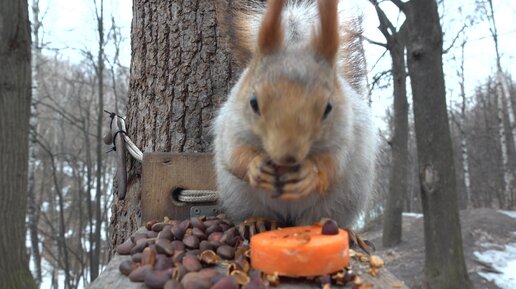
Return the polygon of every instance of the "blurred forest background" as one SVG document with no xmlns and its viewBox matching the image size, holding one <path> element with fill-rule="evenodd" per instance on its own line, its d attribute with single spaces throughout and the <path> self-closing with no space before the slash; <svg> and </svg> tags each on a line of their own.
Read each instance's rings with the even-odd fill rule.
<svg viewBox="0 0 516 289">
<path fill-rule="evenodd" d="M 95 48 L 73 47 L 77 56 L 71 59 L 46 38 L 46 15 L 53 6 L 40 10 L 39 0 L 29 0 L 32 30 L 32 68 L 33 86 L 30 125 L 29 181 L 26 242 L 30 258 L 30 269 L 41 288 L 83 288 L 94 279 L 108 260 L 111 249 L 109 227 L 112 206 L 115 199 L 113 192 L 115 169 L 113 154 L 107 153 L 112 147 L 104 145 L 102 139 L 109 125 L 109 116 L 104 110 L 113 111 L 116 102 L 123 116 L 128 101 L 129 75 L 128 63 L 120 63 L 120 50 L 127 54 L 131 47 L 120 45 L 131 36 L 122 34 L 118 20 L 104 9 L 103 0 L 91 1 L 92 20 L 90 30 L 97 37 Z M 510 0 L 475 0 L 474 8 L 467 12 L 447 8 L 447 1 L 439 1 L 445 40 L 444 62 L 446 78 L 448 111 L 453 147 L 460 210 L 483 207 L 516 210 L 516 126 L 515 122 L 516 86 L 506 63 L 516 61 L 506 53 L 514 47 L 498 45 L 500 39 L 515 38 L 516 24 L 505 34 L 498 34 L 496 25 L 502 21 L 497 18 L 497 9 L 516 9 Z M 391 59 L 385 45 L 385 38 L 377 37 L 365 40 L 365 53 L 368 59 L 370 100 L 375 108 L 383 107 L 380 131 L 381 141 L 376 202 L 366 220 L 382 217 L 384 200 L 389 194 L 393 165 L 392 144 L 395 120 L 393 104 Z M 408 101 L 406 162 L 406 186 L 401 195 L 403 212 L 421 212 L 421 198 L 411 102 Z M 465 51 L 475 46 L 479 37 L 489 40 L 492 44 L 481 49 L 497 51 L 484 69 L 476 71 L 466 71 L 467 64 L 479 61 L 468 57 Z M 392 26 L 385 31 L 392 38 L 399 30 L 400 16 L 385 9 Z M 473 75 L 483 80 L 468 88 L 467 78 Z M 369 57 L 368 52 L 380 49 L 382 60 Z M 363 0 L 370 10 L 377 5 L 376 1 Z M 489 33 L 478 35 L 479 28 Z M 382 17 L 374 12 L 369 17 Z"/>
</svg>

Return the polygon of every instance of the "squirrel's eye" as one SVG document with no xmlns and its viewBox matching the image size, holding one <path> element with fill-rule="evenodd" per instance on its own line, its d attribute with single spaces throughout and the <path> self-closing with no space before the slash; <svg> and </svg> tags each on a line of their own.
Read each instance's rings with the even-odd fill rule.
<svg viewBox="0 0 516 289">
<path fill-rule="evenodd" d="M 250 105 L 251 107 L 255 113 L 260 114 L 259 107 L 256 95 L 254 94 L 253 94 L 250 100 Z"/>
<path fill-rule="evenodd" d="M 328 115 L 331 111 L 332 110 L 332 106 L 331 103 L 328 103 L 326 107 L 323 115 L 323 119 L 326 119 Z"/>
</svg>

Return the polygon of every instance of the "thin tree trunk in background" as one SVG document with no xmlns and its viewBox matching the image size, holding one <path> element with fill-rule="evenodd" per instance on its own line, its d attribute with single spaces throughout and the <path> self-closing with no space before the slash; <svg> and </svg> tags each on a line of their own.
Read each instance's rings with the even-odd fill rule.
<svg viewBox="0 0 516 289">
<path fill-rule="evenodd" d="M 42 25 L 39 13 L 39 0 L 32 0 L 32 49 L 31 54 L 32 60 L 31 64 L 32 78 L 32 94 L 30 123 L 29 150 L 28 185 L 28 208 L 27 215 L 31 247 L 31 254 L 35 269 L 35 280 L 38 286 L 42 281 L 41 255 L 39 247 L 38 227 L 39 219 L 39 206 L 37 202 L 35 188 L 35 174 L 37 167 L 36 163 L 37 159 L 36 154 L 36 139 L 38 131 L 38 89 L 39 85 L 38 80 L 39 64 L 39 60 L 41 53 L 41 46 L 39 36 L 40 29 Z"/>
<path fill-rule="evenodd" d="M 385 201 L 383 221 L 383 225 L 382 242 L 385 247 L 393 246 L 401 242 L 402 234 L 402 222 L 403 200 L 407 193 L 408 176 L 408 105 L 406 93 L 406 76 L 405 51 L 405 43 L 406 25 L 403 23 L 398 31 L 380 8 L 379 3 L 375 0 L 369 0 L 374 6 L 380 23 L 379 28 L 386 40 L 385 48 L 389 51 L 391 58 L 391 68 L 393 81 L 394 111 L 394 126 L 392 139 L 390 143 L 392 155 L 392 167 L 390 171 L 389 184 L 389 193 Z"/>
<path fill-rule="evenodd" d="M 424 286 L 428 288 L 451 289 L 472 287 L 465 267 L 458 207 L 458 199 L 452 145 L 446 108 L 445 89 L 442 56 L 442 34 L 436 0 L 412 0 L 402 5 L 408 26 L 407 50 L 409 74 L 411 78 L 417 147 L 419 164 L 419 170 L 424 218 L 425 252 L 425 273 Z"/>
<path fill-rule="evenodd" d="M 210 125 L 218 105 L 226 97 L 232 76 L 231 71 L 232 59 L 228 52 L 227 34 L 221 34 L 216 15 L 215 1 L 188 1 L 184 0 L 164 1 L 151 0 L 147 1 L 133 1 L 133 16 L 131 37 L 132 47 L 131 71 L 127 117 L 128 133 L 138 147 L 145 152 L 161 151 L 166 152 L 208 152 L 211 146 Z M 126 199 L 115 201 L 112 208 L 111 233 L 111 244 L 116 245 L 128 238 L 141 224 L 140 190 L 141 184 L 141 164 L 128 156 L 128 178 Z M 226 6 L 216 8 L 220 11 L 226 11 Z"/>
<path fill-rule="evenodd" d="M 408 105 L 406 93 L 406 82 L 405 59 L 404 51 L 405 46 L 401 38 L 403 35 L 397 35 L 396 44 L 389 49 L 391 55 L 392 61 L 393 91 L 394 97 L 394 131 L 391 143 L 393 167 L 391 171 L 391 175 L 389 185 L 389 194 L 386 201 L 383 223 L 383 232 L 382 239 L 383 245 L 387 247 L 396 245 L 401 242 L 402 234 L 402 222 L 403 200 L 407 193 L 408 157 L 408 149 L 407 145 L 408 139 Z"/>
<path fill-rule="evenodd" d="M 469 165 L 468 154 L 468 150 L 466 136 L 465 132 L 466 116 L 466 105 L 467 107 L 465 88 L 465 80 L 464 61 L 465 57 L 464 54 L 465 50 L 466 40 L 463 40 L 461 47 L 461 61 L 458 72 L 460 89 L 460 95 L 462 100 L 461 107 L 461 113 L 460 117 L 459 126 L 461 146 L 461 154 L 462 164 L 464 179 L 465 192 L 466 196 L 466 208 L 471 209 L 472 207 L 470 181 Z"/>
<path fill-rule="evenodd" d="M 3 223 L 0 227 L 0 251 L 3 255 L 0 259 L 0 288 L 19 289 L 38 288 L 29 269 L 29 263 L 25 243 L 25 236 L 26 232 L 25 219 L 27 211 L 29 123 L 31 103 L 31 76 L 30 25 L 28 15 L 28 1 L 6 0 L 0 0 L 0 130 L 0 219 Z"/>
<path fill-rule="evenodd" d="M 503 187 L 502 198 L 500 198 L 500 207 L 505 208 L 510 207 L 510 199 L 509 197 L 510 193 L 511 173 L 509 169 L 508 142 L 507 135 L 505 131 L 504 117 L 503 96 L 502 89 L 500 84 L 497 80 L 496 85 L 495 101 L 497 109 L 497 114 L 498 136 L 500 147 L 502 163 L 501 169 L 503 174 L 503 181 L 502 183 Z"/>
<path fill-rule="evenodd" d="M 502 148 L 502 162 L 504 188 L 504 206 L 506 209 L 510 209 L 516 204 L 512 198 L 511 184 L 513 177 L 508 161 L 509 157 L 509 142 L 507 138 L 512 138 L 513 147 L 516 152 L 516 126 L 514 116 L 514 111 L 506 77 L 504 75 L 501 64 L 501 58 L 499 50 L 497 25 L 496 24 L 492 0 L 487 0 L 489 7 L 489 12 L 486 13 L 490 24 L 490 30 L 493 40 L 495 48 L 497 69 L 496 78 L 497 87 L 496 92 L 496 96 L 498 111 L 499 132 L 501 143 L 504 142 L 505 148 Z M 509 122 L 509 137 L 506 134 L 503 119 L 504 114 L 503 104 L 505 100 L 507 108 L 507 118 Z M 500 133 L 504 133 L 503 137 Z"/>
<path fill-rule="evenodd" d="M 96 183 L 95 206 L 95 226 L 94 239 L 90 241 L 95 244 L 94 250 L 91 261 L 90 281 L 93 281 L 98 276 L 100 269 L 101 230 L 102 224 L 101 203 L 102 189 L 103 187 L 102 182 L 103 138 L 102 131 L 104 111 L 104 40 L 104 20 L 103 16 L 104 8 L 104 1 L 100 0 L 100 10 L 95 3 L 98 38 L 98 56 L 97 63 L 98 95 L 97 127 L 96 142 L 96 156 L 97 160 L 96 167 Z"/>
</svg>

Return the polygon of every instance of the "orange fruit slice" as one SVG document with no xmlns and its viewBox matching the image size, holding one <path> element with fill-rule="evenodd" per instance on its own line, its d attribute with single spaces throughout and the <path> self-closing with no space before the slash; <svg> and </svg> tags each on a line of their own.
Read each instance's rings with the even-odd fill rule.
<svg viewBox="0 0 516 289">
<path fill-rule="evenodd" d="M 312 226 L 304 226 L 292 227 L 261 233 L 253 236 L 250 243 L 251 255 L 251 263 L 252 267 L 268 274 L 275 274 L 292 277 L 311 276 L 315 276 L 333 273 L 341 270 L 349 264 L 349 252 L 348 235 L 346 231 L 339 229 L 337 234 L 331 235 L 322 235 L 322 226 L 318 225 Z"/>
</svg>

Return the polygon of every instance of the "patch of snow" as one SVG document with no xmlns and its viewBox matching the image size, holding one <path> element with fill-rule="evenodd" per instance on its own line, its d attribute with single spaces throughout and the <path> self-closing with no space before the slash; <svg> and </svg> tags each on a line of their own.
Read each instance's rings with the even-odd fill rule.
<svg viewBox="0 0 516 289">
<path fill-rule="evenodd" d="M 481 261 L 489 264 L 500 273 L 488 272 L 477 272 L 480 276 L 487 280 L 495 283 L 499 287 L 505 289 L 512 289 L 516 288 L 516 243 L 510 243 L 504 246 L 504 250 L 489 250 L 482 252 L 475 251 L 474 255 Z"/>
<path fill-rule="evenodd" d="M 499 212 L 513 218 L 516 218 L 516 211 L 499 210 L 498 210 L 498 212 Z"/>
<path fill-rule="evenodd" d="M 416 218 L 418 219 L 423 217 L 423 214 L 410 212 L 404 212 L 403 211 L 402 216 L 407 217 L 411 217 Z"/>
</svg>

